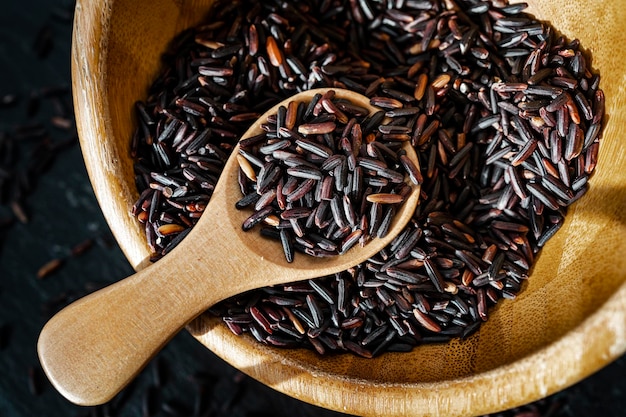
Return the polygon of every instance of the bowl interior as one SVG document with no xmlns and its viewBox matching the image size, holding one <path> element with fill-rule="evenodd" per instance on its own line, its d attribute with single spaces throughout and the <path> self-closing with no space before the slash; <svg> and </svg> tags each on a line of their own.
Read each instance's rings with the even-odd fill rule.
<svg viewBox="0 0 626 417">
<path fill-rule="evenodd" d="M 626 19 L 626 1 L 587 0 L 574 3 L 565 0 L 545 1 L 529 0 L 531 14 L 550 22 L 570 39 L 577 38 L 593 55 L 593 67 L 601 73 L 606 99 L 607 126 L 601 144 L 598 164 L 588 193 L 570 209 L 564 226 L 544 248 L 523 291 L 515 301 L 502 301 L 490 312 L 489 321 L 468 340 L 418 347 L 412 353 L 389 354 L 370 360 L 345 355 L 322 358 L 310 351 L 276 349 L 258 344 L 250 338 L 234 336 L 214 318 L 200 317 L 188 326 L 194 336 L 223 359 L 265 383 L 292 396 L 330 408 L 360 415 L 407 415 L 418 409 L 423 414 L 476 415 L 522 404 L 564 388 L 602 367 L 626 351 L 626 184 L 626 145 L 621 136 L 626 124 L 626 98 L 624 69 L 626 35 L 621 25 Z M 130 263 L 138 269 L 146 265 L 150 254 L 140 225 L 127 213 L 137 197 L 129 148 L 134 125 L 133 102 L 145 97 L 147 88 L 158 73 L 161 53 L 177 33 L 201 20 L 212 1 L 141 0 L 78 1 L 74 35 L 73 74 L 77 121 L 86 165 L 97 196 L 111 228 Z"/>
</svg>

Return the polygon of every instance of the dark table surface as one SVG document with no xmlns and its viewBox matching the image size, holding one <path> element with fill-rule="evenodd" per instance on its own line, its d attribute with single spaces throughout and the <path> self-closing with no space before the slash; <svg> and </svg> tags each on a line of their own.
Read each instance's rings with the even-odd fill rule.
<svg viewBox="0 0 626 417">
<path fill-rule="evenodd" d="M 141 416 L 145 415 L 278 416 L 341 416 L 280 394 L 245 376 L 212 354 L 185 332 L 176 337 L 129 388 L 105 407 L 87 408 L 75 406 L 58 394 L 45 378 L 38 363 L 36 344 L 38 333 L 52 313 L 70 301 L 99 287 L 131 274 L 132 270 L 110 233 L 95 198 L 84 167 L 74 128 L 65 124 L 73 122 L 71 99 L 70 57 L 72 2 L 67 0 L 34 1 L 2 0 L 0 11 L 0 145 L 0 162 L 11 167 L 8 174 L 0 164 L 0 344 L 0 417 L 51 416 Z M 523 411 L 538 410 L 533 416 L 626 416 L 626 357 L 622 358 L 585 380 L 543 401 L 501 415 L 520 416 Z M 43 278 L 37 277 L 43 265 L 59 267 Z M 5 145 L 9 141 L 15 145 L 12 152 Z"/>
</svg>

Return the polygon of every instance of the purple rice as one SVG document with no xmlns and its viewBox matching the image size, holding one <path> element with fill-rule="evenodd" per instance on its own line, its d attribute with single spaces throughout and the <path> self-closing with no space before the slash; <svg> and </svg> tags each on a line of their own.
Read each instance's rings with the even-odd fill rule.
<svg viewBox="0 0 626 417">
<path fill-rule="evenodd" d="M 405 126 L 381 124 L 369 143 L 362 143 L 362 124 L 371 122 L 368 111 L 353 103 L 336 97 L 333 89 L 323 94 L 317 94 L 308 102 L 289 102 L 287 106 L 281 106 L 261 127 L 265 132 L 240 145 L 238 158 L 241 172 L 250 180 L 241 189 L 243 198 L 236 203 L 235 208 L 249 207 L 255 199 L 254 211 L 243 224 L 245 231 L 261 221 L 268 227 L 277 227 L 286 260 L 292 263 L 295 251 L 315 256 L 328 256 L 343 253 L 357 243 L 364 244 L 373 236 L 384 237 L 391 217 L 376 228 L 371 228 L 370 207 L 373 203 L 392 205 L 403 203 L 405 196 L 404 169 L 408 171 L 410 179 L 418 185 L 422 178 L 418 167 L 405 156 L 397 153 L 389 147 L 394 145 L 385 141 L 385 132 L 410 129 Z M 374 159 L 367 157 L 368 149 L 375 145 L 387 151 Z M 364 193 L 361 185 L 365 182 L 371 185 L 376 181 L 382 185 L 370 187 Z M 275 235 L 264 231 L 265 236 Z"/>
<path fill-rule="evenodd" d="M 189 230 L 202 212 L 190 209 L 190 203 L 206 205 L 223 163 L 254 117 L 297 91 L 320 87 L 349 88 L 366 95 L 384 111 L 362 123 L 361 142 L 366 145 L 378 135 L 387 135 L 389 149 L 396 152 L 401 140 L 409 140 L 418 153 L 423 170 L 422 199 L 411 222 L 395 242 L 364 263 L 337 274 L 302 283 L 260 289 L 219 303 L 209 311 L 220 317 L 236 334 L 251 333 L 259 342 L 279 346 L 304 346 L 321 353 L 348 352 L 367 357 L 428 343 L 443 343 L 455 337 L 469 337 L 488 317 L 489 308 L 504 298 L 511 299 L 523 288 L 538 252 L 562 225 L 567 206 L 585 194 L 596 163 L 604 116 L 604 93 L 579 43 L 559 36 L 551 26 L 524 12 L 524 3 L 510 5 L 505 1 L 433 0 L 386 3 L 367 0 L 334 3 L 323 1 L 252 3 L 244 0 L 214 4 L 208 21 L 222 23 L 191 28 L 174 39 L 164 58 L 165 67 L 138 108 L 137 127 L 132 152 L 136 157 L 136 184 L 142 196 L 132 211 L 143 224 L 155 261 L 164 255 L 184 232 L 171 236 L 156 233 L 167 222 Z M 347 187 L 351 163 L 365 171 L 377 167 L 376 155 L 327 161 L 333 167 L 328 180 L 311 166 L 330 156 L 333 144 L 301 142 L 309 151 L 308 158 L 281 156 L 309 178 L 276 187 L 276 200 L 279 204 L 320 195 Z M 333 233 L 354 244 L 358 238 L 349 234 L 350 212 L 346 213 L 340 200 L 333 199 L 316 210 L 331 213 L 336 224 Z M 369 210 L 367 233 L 385 228 L 392 211 L 375 202 Z M 272 122 L 279 128 L 265 134 L 277 141 L 301 135 L 287 125 L 287 111 Z M 310 240 L 293 238 L 282 246 L 324 255 L 325 251 Z M 354 187 L 367 195 L 393 176 Z M 192 155 L 216 159 L 215 171 L 204 169 Z M 261 176 L 265 187 L 277 180 L 275 169 L 268 166 Z M 331 120 L 318 119 L 309 129 L 322 133 L 331 127 Z M 253 167 L 265 167 L 263 159 L 243 155 Z M 242 189 L 249 189 L 253 181 L 243 173 L 239 178 Z M 384 134 L 376 127 L 385 116 L 392 119 Z M 310 118 L 319 101 L 300 111 Z M 294 231 L 301 229 L 300 220 L 285 220 Z M 325 223 L 324 215 L 310 215 L 311 222 Z M 256 204 L 250 194 L 244 192 L 245 205 Z M 342 113 L 349 113 L 349 105 L 334 103 Z M 250 223 L 259 222 L 271 214 L 269 210 Z M 250 318 L 234 324 L 230 316 Z M 275 309 L 285 313 L 279 316 L 269 316 Z M 155 180 L 160 186 L 145 192 Z M 383 151 L 365 146 L 374 155 Z"/>
</svg>

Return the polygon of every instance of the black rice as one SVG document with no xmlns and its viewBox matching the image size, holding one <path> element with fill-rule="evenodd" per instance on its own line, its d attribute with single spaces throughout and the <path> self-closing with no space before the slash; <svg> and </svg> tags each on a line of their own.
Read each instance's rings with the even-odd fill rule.
<svg viewBox="0 0 626 417">
<path fill-rule="evenodd" d="M 373 236 L 384 237 L 385 229 L 370 229 L 370 204 L 401 204 L 405 198 L 404 167 L 409 167 L 411 180 L 417 185 L 421 179 L 419 168 L 404 155 L 399 155 L 386 146 L 383 132 L 384 124 L 379 126 L 380 137 L 363 145 L 361 134 L 361 124 L 366 121 L 367 111 L 356 104 L 335 96 L 335 90 L 328 90 L 324 95 L 318 94 L 309 102 L 290 101 L 287 107 L 280 105 L 276 115 L 271 115 L 262 127 L 266 133 L 240 146 L 240 169 L 250 181 L 242 189 L 244 196 L 235 206 L 243 209 L 255 197 L 254 213 L 245 222 L 244 229 L 249 231 L 249 225 L 255 223 L 262 211 L 265 223 L 280 230 L 279 236 L 288 262 L 293 260 L 294 250 L 317 256 L 326 256 L 343 253 L 358 242 L 365 243 Z M 366 158 L 367 148 L 376 143 L 390 152 L 375 159 Z M 363 190 L 362 183 L 380 182 L 381 185 Z M 319 103 L 309 115 L 303 113 L 310 103 Z M 259 160 L 261 166 L 255 169 L 248 161 Z M 339 110 L 340 102 L 347 111 Z"/>
<path fill-rule="evenodd" d="M 384 110 L 362 123 L 360 135 L 367 154 L 330 160 L 337 151 L 323 137 L 351 107 L 337 102 L 330 108 L 336 120 L 320 118 L 298 133 L 284 110 L 265 135 L 279 141 L 296 138 L 309 156 L 289 156 L 290 150 L 267 148 L 289 164 L 300 180 L 280 183 L 276 167 L 248 154 L 241 154 L 248 163 L 239 179 L 247 206 L 254 175 L 261 192 L 276 187 L 276 202 L 281 205 L 351 187 L 367 195 L 396 178 L 391 174 L 355 185 L 348 178 L 353 169 L 384 171 L 377 162 L 385 150 L 366 145 L 381 134 L 393 151 L 406 139 L 417 149 L 423 171 L 422 198 L 413 218 L 397 241 L 369 260 L 346 271 L 315 280 L 316 290 L 306 282 L 265 288 L 224 301 L 210 310 L 230 324 L 229 317 L 250 316 L 250 321 L 228 325 L 236 333 L 250 332 L 259 342 L 280 346 L 305 346 L 322 353 L 345 350 L 366 357 L 422 344 L 470 336 L 488 316 L 489 308 L 503 298 L 513 298 L 521 290 L 538 252 L 562 224 L 568 205 L 584 195 L 596 164 L 604 117 L 604 97 L 596 75 L 578 43 L 561 37 L 550 25 L 524 13 L 524 4 L 509 5 L 506 1 L 444 0 L 377 2 L 369 0 L 329 2 L 319 1 L 253 3 L 244 0 L 215 3 L 208 17 L 213 24 L 189 29 L 176 38 L 164 57 L 165 68 L 139 106 L 133 152 L 136 158 L 136 182 L 142 197 L 132 211 L 145 226 L 154 261 L 162 257 L 177 236 L 157 232 L 166 223 L 188 230 L 202 213 L 223 163 L 255 116 L 298 91 L 320 87 L 349 88 L 366 95 Z M 392 212 L 378 202 L 371 205 L 362 236 L 350 235 L 352 223 L 363 220 L 345 210 L 341 199 L 332 199 L 305 218 L 284 220 L 294 232 L 294 239 L 285 239 L 282 246 L 325 256 L 327 251 L 299 235 L 307 221 L 323 225 L 330 214 L 334 221 L 332 234 L 350 244 L 386 227 Z M 299 111 L 307 118 L 324 105 L 318 101 Z M 303 134 L 317 133 L 322 140 L 311 143 L 298 138 Z M 392 120 L 382 132 L 376 127 L 385 116 Z M 191 155 L 212 158 L 211 169 Z M 328 175 L 318 168 L 323 161 L 333 168 Z M 259 222 L 273 214 L 269 209 L 250 223 Z M 155 181 L 160 184 L 144 195 Z M 269 316 L 276 309 L 285 314 Z"/>
</svg>

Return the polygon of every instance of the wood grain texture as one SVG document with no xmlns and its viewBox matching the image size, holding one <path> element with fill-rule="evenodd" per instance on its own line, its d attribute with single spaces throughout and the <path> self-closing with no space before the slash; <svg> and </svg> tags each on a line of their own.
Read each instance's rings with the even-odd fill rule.
<svg viewBox="0 0 626 417">
<path fill-rule="evenodd" d="M 593 55 L 593 65 L 602 75 L 601 88 L 605 91 L 607 122 L 596 171 L 589 192 L 571 208 L 563 228 L 545 247 L 522 294 L 514 301 L 503 301 L 492 311 L 488 322 L 468 340 L 418 348 L 407 354 L 386 354 L 371 361 L 346 355 L 323 358 L 309 351 L 272 349 L 245 337 L 236 337 L 215 319 L 203 316 L 188 327 L 194 336 L 223 359 L 266 384 L 295 397 L 328 408 L 360 415 L 472 416 L 504 409 L 535 400 L 575 383 L 626 352 L 626 144 L 622 137 L 626 129 L 626 73 L 624 69 L 626 36 L 622 26 L 626 19 L 626 0 L 550 1 L 528 0 L 533 14 L 550 22 L 570 38 L 578 38 Z M 157 70 L 158 55 L 177 31 L 196 22 L 210 2 L 177 2 L 162 0 L 150 3 L 151 14 L 138 13 L 140 1 L 122 0 L 78 3 L 73 61 L 77 120 L 85 158 L 96 194 L 111 228 L 132 265 L 137 268 L 144 266 L 149 253 L 140 227 L 126 214 L 136 196 L 131 177 L 131 162 L 127 151 L 133 124 L 131 119 L 133 102 L 142 96 Z"/>
</svg>

